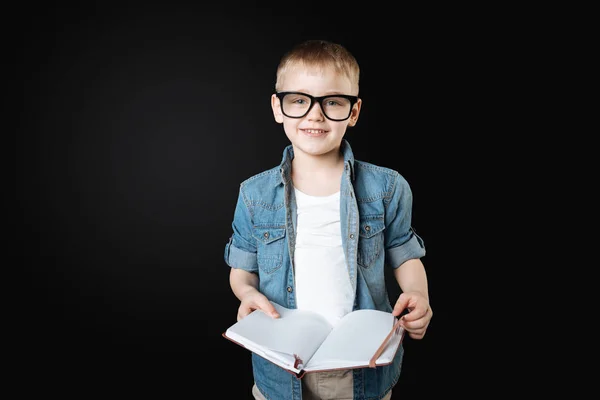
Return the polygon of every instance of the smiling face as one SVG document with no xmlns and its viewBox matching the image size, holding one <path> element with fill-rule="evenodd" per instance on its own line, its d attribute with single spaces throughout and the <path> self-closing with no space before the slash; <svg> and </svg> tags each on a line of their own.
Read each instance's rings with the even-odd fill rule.
<svg viewBox="0 0 600 400">
<path fill-rule="evenodd" d="M 292 144 L 296 155 L 301 153 L 311 156 L 320 156 L 329 154 L 334 151 L 338 151 L 348 126 L 355 126 L 360 112 L 361 102 L 360 98 L 354 105 L 349 118 L 343 121 L 332 121 L 325 116 L 320 104 L 314 104 L 307 114 L 300 118 L 291 118 L 284 115 L 281 108 L 280 99 L 273 93 L 271 101 L 274 117 L 278 123 L 282 123 L 286 135 Z M 358 95 L 358 90 L 347 76 L 336 72 L 333 67 L 321 67 L 297 65 L 288 69 L 282 78 L 279 92 L 300 92 L 315 96 L 322 96 L 339 94 L 348 95 Z"/>
</svg>

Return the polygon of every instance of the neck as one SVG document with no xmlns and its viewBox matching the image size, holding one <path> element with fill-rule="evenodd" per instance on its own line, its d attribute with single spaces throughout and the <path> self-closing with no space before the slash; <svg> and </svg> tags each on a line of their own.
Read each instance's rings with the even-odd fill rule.
<svg viewBox="0 0 600 400">
<path fill-rule="evenodd" d="M 344 161 L 343 156 L 338 150 L 326 154 L 317 156 L 313 156 L 300 152 L 295 155 L 292 161 L 292 180 L 295 187 L 299 190 L 307 194 L 317 196 L 326 196 L 335 193 L 340 190 L 340 184 L 344 166 Z"/>
<path fill-rule="evenodd" d="M 296 152 L 293 160 L 292 161 L 292 169 L 300 170 L 307 174 L 318 173 L 325 173 L 333 169 L 337 169 L 341 166 L 343 166 L 343 157 L 338 148 L 337 150 L 321 155 L 315 156 L 300 152 Z"/>
</svg>

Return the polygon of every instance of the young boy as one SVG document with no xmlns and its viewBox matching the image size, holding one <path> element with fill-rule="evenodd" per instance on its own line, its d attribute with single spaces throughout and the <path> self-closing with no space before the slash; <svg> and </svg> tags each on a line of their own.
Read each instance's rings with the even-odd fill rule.
<svg viewBox="0 0 600 400">
<path fill-rule="evenodd" d="M 349 143 L 344 138 L 347 127 L 356 126 L 363 100 L 359 98 L 359 64 L 342 45 L 320 40 L 310 40 L 296 46 L 281 59 L 277 72 L 275 90 L 270 100 L 275 120 L 281 124 L 291 144 L 285 148 L 281 164 L 247 179 L 241 183 L 232 225 L 233 234 L 225 248 L 224 260 L 230 267 L 230 283 L 232 291 L 241 302 L 237 314 L 238 320 L 258 309 L 278 318 L 272 301 L 285 307 L 318 311 L 334 324 L 346 313 L 359 309 L 375 309 L 391 312 L 397 317 L 406 309 L 410 312 L 403 317 L 403 325 L 410 338 L 422 340 L 431 319 L 426 272 L 420 258 L 425 255 L 424 243 L 411 228 L 412 192 L 406 180 L 396 171 L 354 159 Z M 252 353 L 254 384 L 252 392 L 256 399 L 391 399 L 391 390 L 399 378 L 403 354 L 402 346 L 390 366 L 308 374 L 301 379 Z M 392 309 L 386 289 L 384 267 L 393 269 L 401 294 Z"/>
</svg>

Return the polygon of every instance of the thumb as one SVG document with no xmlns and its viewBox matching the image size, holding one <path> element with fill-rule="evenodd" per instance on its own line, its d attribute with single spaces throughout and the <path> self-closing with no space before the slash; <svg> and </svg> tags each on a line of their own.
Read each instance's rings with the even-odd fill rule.
<svg viewBox="0 0 600 400">
<path fill-rule="evenodd" d="M 396 303 L 392 312 L 393 315 L 397 317 L 401 315 L 404 310 L 408 307 L 409 303 L 410 297 L 402 293 L 399 297 Z"/>
<path fill-rule="evenodd" d="M 263 297 L 259 302 L 259 306 L 262 311 L 268 315 L 269 315 L 274 318 L 279 318 L 280 316 L 276 309 L 270 301 L 265 297 Z"/>
</svg>

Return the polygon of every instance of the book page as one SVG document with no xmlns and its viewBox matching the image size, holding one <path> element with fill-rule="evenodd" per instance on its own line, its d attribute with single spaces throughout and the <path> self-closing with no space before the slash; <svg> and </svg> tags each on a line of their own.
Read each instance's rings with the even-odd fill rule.
<svg viewBox="0 0 600 400">
<path fill-rule="evenodd" d="M 259 310 L 253 312 L 230 327 L 225 334 L 233 340 L 245 346 L 266 358 L 278 360 L 280 363 L 291 364 L 287 367 L 293 367 L 295 354 L 301 358 L 304 364 L 309 360 L 325 338 L 333 328 L 325 318 L 314 312 L 284 308 L 278 304 L 273 303 L 280 315 L 277 319 L 273 318 Z"/>
<path fill-rule="evenodd" d="M 368 366 L 370 360 L 393 328 L 396 319 L 391 313 L 375 310 L 357 310 L 346 315 L 332 331 L 319 348 L 305 367 L 305 371 L 332 368 L 348 368 L 362 366 Z M 398 346 L 402 338 L 402 334 L 394 334 L 392 338 L 379 358 L 377 364 L 384 364 L 392 361 Z"/>
</svg>

